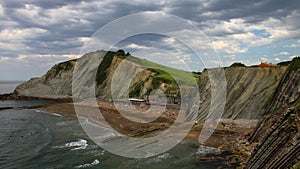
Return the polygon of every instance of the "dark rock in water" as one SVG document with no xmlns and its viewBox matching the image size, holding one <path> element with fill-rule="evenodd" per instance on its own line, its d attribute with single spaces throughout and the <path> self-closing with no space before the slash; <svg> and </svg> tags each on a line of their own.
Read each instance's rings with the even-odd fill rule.
<svg viewBox="0 0 300 169">
<path fill-rule="evenodd" d="M 13 107 L 0 107 L 0 112 L 2 110 L 13 109 Z"/>
<path fill-rule="evenodd" d="M 209 157 L 200 157 L 196 160 L 199 161 L 212 161 L 213 159 Z"/>
</svg>

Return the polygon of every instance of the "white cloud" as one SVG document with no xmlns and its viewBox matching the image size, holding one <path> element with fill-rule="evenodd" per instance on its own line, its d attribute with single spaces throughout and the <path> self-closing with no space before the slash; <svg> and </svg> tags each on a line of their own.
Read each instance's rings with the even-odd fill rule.
<svg viewBox="0 0 300 169">
<path fill-rule="evenodd" d="M 176 41 L 174 38 L 170 37 L 166 38 L 164 38 L 163 41 L 164 42 L 168 44 L 174 44 Z"/>
<path fill-rule="evenodd" d="M 223 38 L 219 38 L 220 40 L 213 41 L 211 44 L 212 47 L 218 52 L 223 52 L 230 55 L 240 53 L 245 53 L 249 50 L 246 48 L 241 48 L 240 43 L 241 42 L 231 39 Z"/>
<path fill-rule="evenodd" d="M 134 43 L 132 43 L 128 45 L 127 44 L 126 48 L 135 49 L 143 49 L 148 48 L 146 46 L 138 45 Z"/>
<path fill-rule="evenodd" d="M 279 62 L 280 60 L 280 58 L 274 58 L 274 61 Z"/>
<path fill-rule="evenodd" d="M 296 57 L 298 56 L 295 55 L 291 55 L 293 56 L 289 56 L 289 60 L 290 58 L 291 60 Z"/>
<path fill-rule="evenodd" d="M 89 37 L 79 37 L 78 40 L 83 43 L 84 43 L 84 44 L 89 42 L 90 40 L 91 42 L 91 38 Z"/>
<path fill-rule="evenodd" d="M 46 33 L 47 31 L 47 30 L 39 28 L 27 28 L 23 29 L 7 29 L 1 30 L 0 35 L 0 40 L 7 40 L 13 42 L 15 40 L 24 40 L 28 38 L 34 38 L 41 35 Z"/>
<path fill-rule="evenodd" d="M 0 61 L 6 61 L 10 59 L 9 57 L 0 57 Z"/>
<path fill-rule="evenodd" d="M 213 20 L 209 20 L 202 23 L 204 25 L 203 32 L 210 36 L 218 35 L 223 34 L 230 34 L 240 32 L 246 32 L 247 30 L 247 24 L 246 24 L 244 19 L 237 18 L 239 19 L 230 19 L 229 21 Z"/>
<path fill-rule="evenodd" d="M 278 54 L 283 55 L 290 55 L 290 53 L 288 52 L 281 52 Z"/>
<path fill-rule="evenodd" d="M 0 17 L 4 16 L 4 11 L 2 5 L 0 3 Z"/>
<path fill-rule="evenodd" d="M 264 62 L 270 62 L 270 59 L 264 56 L 265 57 L 261 57 L 261 61 Z"/>
</svg>

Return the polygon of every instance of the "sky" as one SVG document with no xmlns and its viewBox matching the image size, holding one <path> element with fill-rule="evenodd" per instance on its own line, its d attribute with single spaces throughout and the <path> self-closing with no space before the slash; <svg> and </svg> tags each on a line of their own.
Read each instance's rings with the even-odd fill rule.
<svg viewBox="0 0 300 169">
<path fill-rule="evenodd" d="M 135 56 L 144 58 L 177 68 L 188 70 L 199 71 L 203 70 L 203 64 L 189 48 L 187 44 L 191 44 L 197 47 L 214 49 L 220 60 L 212 60 L 211 64 L 216 66 L 228 66 L 234 62 L 241 62 L 247 65 L 252 65 L 267 62 L 277 63 L 283 61 L 290 60 L 294 57 L 300 55 L 300 1 L 296 0 L 285 1 L 281 0 L 188 0 L 133 0 L 127 1 L 105 0 L 89 0 L 85 1 L 77 0 L 29 0 L 25 1 L 15 0 L 0 0 L 0 80 L 25 80 L 42 75 L 55 64 L 63 61 L 80 57 L 83 46 L 87 44 L 99 29 L 115 20 L 128 15 L 144 12 L 152 14 L 160 13 L 171 14 L 186 20 L 196 26 L 209 40 L 204 43 L 202 38 L 193 35 L 183 28 L 179 30 L 186 44 L 175 38 L 170 36 L 155 34 L 145 34 L 132 36 L 121 40 L 113 49 L 123 49 Z M 147 24 L 147 20 L 130 23 L 138 26 Z M 203 50 L 202 55 L 210 55 Z M 100 45 L 99 49 L 108 50 Z M 121 24 L 119 30 L 123 30 Z M 188 67 L 184 67 L 182 63 Z"/>
</svg>

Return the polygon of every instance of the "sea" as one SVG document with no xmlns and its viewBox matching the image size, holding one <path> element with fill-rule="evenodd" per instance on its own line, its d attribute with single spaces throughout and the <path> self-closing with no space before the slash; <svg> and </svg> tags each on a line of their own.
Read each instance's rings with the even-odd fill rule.
<svg viewBox="0 0 300 169">
<path fill-rule="evenodd" d="M 17 86 L 22 83 L 24 82 L 22 81 L 0 81 L 0 94 L 7 94 L 12 93 Z"/>
<path fill-rule="evenodd" d="M 56 112 L 49 112 L 36 109 L 23 108 L 24 106 L 28 107 L 40 105 L 57 104 L 54 102 L 39 100 L 29 100 L 25 101 L 0 101 L 0 107 L 11 107 L 11 109 L 0 110 L 0 169 L 76 169 L 81 168 L 96 169 L 204 169 L 217 168 L 221 166 L 224 168 L 235 168 L 236 166 L 229 164 L 225 157 L 226 153 L 222 156 L 215 156 L 216 148 L 201 146 L 197 144 L 187 142 L 178 144 L 177 146 L 165 153 L 152 157 L 140 159 L 127 158 L 115 155 L 101 148 L 92 141 L 83 130 L 77 118 L 75 117 L 66 117 Z M 214 160 L 204 161 L 198 161 L 199 157 L 208 157 Z"/>
</svg>

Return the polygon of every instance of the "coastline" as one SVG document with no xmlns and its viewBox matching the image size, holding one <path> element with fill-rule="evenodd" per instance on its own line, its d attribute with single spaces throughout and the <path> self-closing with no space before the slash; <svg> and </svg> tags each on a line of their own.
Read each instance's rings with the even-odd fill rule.
<svg viewBox="0 0 300 169">
<path fill-rule="evenodd" d="M 0 100 L 46 100 L 59 102 L 64 103 L 71 102 L 73 101 L 72 97 L 57 98 L 41 97 L 25 96 L 20 96 L 14 93 L 11 93 L 7 94 L 0 94 Z"/>
<path fill-rule="evenodd" d="M 199 121 L 198 124 L 193 126 L 193 127 L 181 143 L 196 146 L 206 146 L 216 148 L 220 150 L 214 154 L 218 156 L 225 152 L 232 152 L 226 159 L 229 163 L 236 164 L 243 163 L 247 160 L 251 153 L 253 146 L 249 146 L 243 141 L 240 140 L 253 130 L 255 125 L 249 125 L 249 123 L 255 123 L 250 120 L 236 120 L 222 119 L 215 131 L 205 143 L 200 144 L 198 140 L 200 134 L 204 123 L 204 121 Z M 97 115 L 88 112 L 96 108 L 100 109 L 102 114 L 111 127 L 118 132 L 131 137 L 143 138 L 144 137 L 151 137 L 169 128 L 174 123 L 174 118 L 161 116 L 149 123 L 145 123 L 141 124 L 133 122 L 123 117 L 118 111 L 112 102 L 99 102 L 97 107 L 86 104 L 76 104 L 85 110 L 86 114 L 83 115 L 89 122 L 97 125 L 101 123 L 103 125 L 98 119 Z M 78 117 L 75 111 L 74 104 L 70 99 L 48 99 L 45 100 L 57 101 L 57 103 L 46 105 L 26 107 L 19 107 L 26 109 L 35 109 L 41 111 L 45 111 L 62 115 L 65 119 L 73 119 Z M 44 98 L 26 97 L 18 97 L 15 99 L 13 95 L 0 95 L 0 100 L 21 100 L 25 99 L 26 100 L 44 100 Z M 215 158 L 205 158 L 199 157 L 196 161 L 213 161 Z M 176 112 L 173 108 L 166 110 Z M 11 108 L 4 107 L 1 109 L 9 109 Z M 113 137 L 108 139 L 114 139 Z"/>
<path fill-rule="evenodd" d="M 236 120 L 222 119 L 218 126 L 214 132 L 211 136 L 203 145 L 219 149 L 220 150 L 214 154 L 219 155 L 223 152 L 229 152 L 233 153 L 228 156 L 229 162 L 233 164 L 239 163 L 244 164 L 250 155 L 255 146 L 256 145 L 248 145 L 245 140 L 246 136 L 254 130 L 257 120 Z M 150 137 L 162 131 L 167 130 L 172 123 L 172 119 L 158 118 L 159 123 L 154 121 L 154 122 L 146 124 L 141 127 L 141 125 L 137 125 L 134 123 L 129 123 L 125 120 L 119 117 L 121 116 L 110 102 L 99 102 L 98 105 L 102 112 L 103 116 L 110 117 L 106 119 L 112 128 L 121 133 L 131 137 Z M 45 106 L 38 108 L 40 110 L 61 114 L 66 118 L 77 118 L 73 103 L 59 103 L 57 104 Z M 199 121 L 197 125 L 192 128 L 183 141 L 183 144 L 187 143 L 193 145 L 200 146 L 202 145 L 198 141 L 199 136 L 203 127 L 204 121 Z M 91 115 L 86 115 L 89 122 L 97 125 L 99 122 L 95 116 Z M 198 161 L 211 161 L 211 158 L 199 158 Z M 84 105 L 81 106 L 88 111 L 91 107 Z"/>
</svg>

